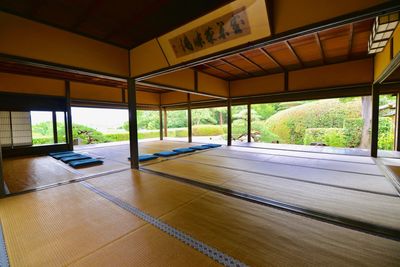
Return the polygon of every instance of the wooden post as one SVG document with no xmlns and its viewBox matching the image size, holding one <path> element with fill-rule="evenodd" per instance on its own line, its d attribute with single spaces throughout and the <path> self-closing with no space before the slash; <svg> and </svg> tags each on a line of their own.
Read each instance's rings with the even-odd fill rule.
<svg viewBox="0 0 400 267">
<path fill-rule="evenodd" d="M 57 119 L 56 112 L 54 111 L 52 111 L 52 117 L 53 133 L 53 139 L 55 144 L 59 143 L 58 142 L 58 138 L 57 123 Z"/>
<path fill-rule="evenodd" d="M 163 140 L 163 118 L 162 109 L 160 105 L 159 110 L 159 126 L 160 134 L 159 132 L 160 138 L 160 140 Z"/>
<path fill-rule="evenodd" d="M 232 129 L 231 112 L 231 101 L 230 97 L 227 101 L 227 145 L 230 146 L 232 145 Z"/>
<path fill-rule="evenodd" d="M 132 78 L 128 78 L 128 99 L 129 121 L 129 126 L 130 146 L 131 168 L 132 169 L 139 169 L 139 160 L 138 145 L 137 126 L 137 122 L 136 101 L 136 97 L 135 80 Z"/>
<path fill-rule="evenodd" d="M 167 137 L 168 137 L 168 126 L 167 115 L 167 111 L 165 107 L 163 108 L 164 110 L 164 136 Z"/>
<path fill-rule="evenodd" d="M 192 118 L 191 105 L 191 101 L 190 94 L 187 94 L 188 108 L 188 142 L 191 143 L 192 141 Z"/>
<path fill-rule="evenodd" d="M 6 194 L 5 181 L 4 183 L 3 169 L 2 152 L 1 143 L 0 146 L 0 197 L 4 197 Z"/>
<path fill-rule="evenodd" d="M 66 123 L 66 130 L 67 128 L 66 137 L 67 141 L 68 149 L 72 151 L 73 149 L 73 140 L 72 121 L 71 101 L 70 87 L 70 83 L 69 81 L 65 81 L 66 104 L 66 117 L 67 119 L 65 123 Z"/>
<path fill-rule="evenodd" d="M 394 137 L 395 142 L 395 146 L 394 150 L 396 151 L 400 151 L 400 127 L 399 129 L 400 123 L 400 94 L 399 92 L 396 96 L 396 109 L 395 126 L 395 139 Z"/>
<path fill-rule="evenodd" d="M 247 140 L 250 144 L 251 140 L 251 104 L 248 104 L 247 107 L 247 134 L 248 140 Z"/>
<path fill-rule="evenodd" d="M 376 85 L 372 85 L 372 93 L 371 91 L 372 97 L 372 102 L 371 131 L 371 157 L 375 157 L 375 159 L 378 155 L 378 140 L 379 120 L 379 89 Z"/>
</svg>

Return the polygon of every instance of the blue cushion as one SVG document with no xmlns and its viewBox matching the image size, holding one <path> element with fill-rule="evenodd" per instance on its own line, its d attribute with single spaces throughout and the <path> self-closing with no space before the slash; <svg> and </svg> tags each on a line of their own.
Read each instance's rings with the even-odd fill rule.
<svg viewBox="0 0 400 267">
<path fill-rule="evenodd" d="M 154 153 L 154 155 L 164 157 L 168 157 L 176 155 L 178 155 L 178 153 L 173 151 L 164 151 L 160 152 Z"/>
<path fill-rule="evenodd" d="M 193 146 L 188 148 L 191 148 L 189 149 L 198 150 L 203 150 L 211 148 L 207 146 Z"/>
<path fill-rule="evenodd" d="M 173 149 L 174 152 L 181 153 L 188 153 L 196 151 L 194 149 L 186 148 L 179 148 L 177 149 Z"/>
<path fill-rule="evenodd" d="M 90 166 L 94 165 L 98 165 L 103 164 L 103 161 L 97 159 L 91 158 L 90 159 L 78 160 L 70 162 L 69 163 L 70 166 L 75 168 L 80 167 Z"/>
<path fill-rule="evenodd" d="M 206 144 L 201 146 L 208 146 L 210 148 L 215 148 L 223 146 L 219 144 Z"/>
<path fill-rule="evenodd" d="M 54 158 L 58 160 L 59 160 L 64 157 L 75 156 L 79 155 L 79 154 L 72 152 L 68 153 L 67 153 L 51 156 Z"/>
<path fill-rule="evenodd" d="M 139 162 L 151 160 L 159 158 L 157 156 L 149 154 L 143 154 L 145 155 L 140 155 L 139 158 Z M 130 158 L 129 159 L 130 161 Z"/>
<path fill-rule="evenodd" d="M 84 155 L 76 154 L 78 155 L 73 156 L 69 156 L 61 158 L 61 162 L 62 160 L 65 164 L 66 163 L 77 160 L 90 159 L 91 157 Z"/>
<path fill-rule="evenodd" d="M 64 154 L 70 153 L 73 151 L 64 151 L 60 152 L 52 152 L 47 155 L 52 156 Z"/>
</svg>

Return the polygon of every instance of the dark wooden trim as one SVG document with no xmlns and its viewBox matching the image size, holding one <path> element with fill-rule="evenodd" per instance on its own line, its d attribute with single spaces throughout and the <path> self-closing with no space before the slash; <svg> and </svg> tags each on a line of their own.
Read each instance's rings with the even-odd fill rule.
<svg viewBox="0 0 400 267">
<path fill-rule="evenodd" d="M 190 94 L 187 94 L 187 104 L 188 110 L 187 108 L 188 115 L 187 120 L 188 118 L 188 142 L 191 143 L 192 141 L 192 114 L 191 99 Z"/>
<path fill-rule="evenodd" d="M 318 32 L 314 33 L 314 35 L 316 39 L 316 41 L 320 51 L 322 63 L 325 64 L 326 62 L 325 57 L 325 53 L 321 42 L 320 39 Z"/>
<path fill-rule="evenodd" d="M 135 80 L 131 78 L 128 78 L 128 99 L 129 121 L 129 127 L 130 145 L 131 169 L 138 169 L 139 167 L 139 157 L 137 127 L 137 122 L 136 101 Z"/>
<path fill-rule="evenodd" d="M 284 91 L 287 92 L 289 91 L 289 73 L 290 72 L 286 71 L 284 73 Z"/>
<path fill-rule="evenodd" d="M 218 71 L 227 75 L 235 78 L 239 78 L 240 77 L 236 75 L 224 70 L 219 68 L 207 63 L 202 64 L 208 67 Z"/>
<path fill-rule="evenodd" d="M 230 146 L 232 145 L 232 121 L 231 104 L 232 102 L 230 98 L 227 101 L 227 145 Z"/>
<path fill-rule="evenodd" d="M 66 115 L 67 119 L 65 123 L 66 123 L 66 130 L 67 128 L 66 135 L 66 140 L 68 147 L 68 149 L 72 151 L 73 149 L 73 139 L 72 120 L 71 101 L 70 82 L 65 80 L 66 105 Z"/>
<path fill-rule="evenodd" d="M 293 48 L 289 41 L 290 40 L 288 40 L 284 42 L 290 51 L 291 53 L 296 59 L 301 67 L 305 66 L 304 65 L 304 64 L 296 52 Z"/>
<path fill-rule="evenodd" d="M 378 155 L 378 141 L 379 121 L 379 89 L 377 85 L 372 85 L 371 88 L 372 102 L 372 106 L 371 127 L 371 157 L 375 157 L 375 159 Z"/>
<path fill-rule="evenodd" d="M 164 51 L 161 46 L 160 42 L 159 42 L 158 38 L 155 38 L 160 49 L 161 50 L 164 57 L 168 65 L 171 66 L 171 65 Z"/>
<path fill-rule="evenodd" d="M 2 152 L 2 148 L 0 143 L 0 198 L 1 198 L 5 196 L 7 192 L 6 191 L 6 187 L 3 174 L 3 165 Z"/>
<path fill-rule="evenodd" d="M 64 143 L 60 143 L 58 144 L 45 145 L 29 146 L 20 146 L 12 148 L 10 147 L 4 147 L 2 148 L 3 152 L 3 156 L 4 158 L 21 156 L 34 155 L 46 155 L 51 152 L 59 152 L 69 150 L 68 144 Z"/>
<path fill-rule="evenodd" d="M 80 99 L 71 99 L 71 106 L 77 107 L 100 108 L 106 108 L 123 109 L 127 109 L 128 107 L 128 103 L 124 103 L 105 101 L 92 100 Z"/>
<path fill-rule="evenodd" d="M 55 144 L 59 143 L 58 142 L 58 138 L 57 123 L 57 119 L 56 112 L 54 111 L 52 111 L 52 118 L 53 134 L 53 139 Z"/>
<path fill-rule="evenodd" d="M 198 72 L 197 70 L 194 70 L 194 91 L 197 92 L 198 92 L 199 87 Z"/>
<path fill-rule="evenodd" d="M 240 71 L 241 72 L 242 72 L 248 76 L 250 77 L 254 75 L 253 74 L 243 69 L 228 61 L 222 58 L 219 60 L 221 61 L 233 68 Z"/>
<path fill-rule="evenodd" d="M 159 106 L 159 134 L 160 140 L 163 140 L 163 115 L 162 108 L 163 107 Z"/>
<path fill-rule="evenodd" d="M 396 109 L 395 126 L 395 149 L 396 151 L 400 151 L 400 93 L 397 93 L 396 96 Z"/>
<path fill-rule="evenodd" d="M 347 60 L 350 60 L 351 56 L 351 53 L 353 44 L 354 32 L 354 27 L 352 22 L 350 25 L 349 40 L 348 49 Z"/>
<path fill-rule="evenodd" d="M 239 56 L 247 62 L 254 66 L 255 66 L 263 72 L 263 73 L 268 74 L 269 74 L 269 72 L 261 66 L 243 54 L 241 53 L 239 53 L 238 56 Z"/>
<path fill-rule="evenodd" d="M 9 118 L 10 132 L 11 144 L 11 148 L 14 148 L 14 143 L 13 145 L 14 141 L 13 134 L 13 128 L 12 117 L 12 113 L 10 110 L 9 114 Z"/>
<path fill-rule="evenodd" d="M 121 97 L 122 103 L 126 103 L 126 98 L 125 89 L 123 88 L 121 88 Z"/>
<path fill-rule="evenodd" d="M 277 66 L 278 66 L 279 69 L 283 71 L 286 71 L 284 67 L 271 55 L 268 53 L 266 49 L 261 47 L 261 48 L 258 49 L 271 61 Z"/>
<path fill-rule="evenodd" d="M 247 140 L 250 144 L 251 140 L 251 104 L 247 104 Z"/>
<path fill-rule="evenodd" d="M 185 93 L 189 93 L 199 95 L 215 98 L 224 99 L 224 100 L 228 98 L 225 97 L 207 93 L 200 92 L 196 92 L 188 89 L 172 86 L 165 85 L 157 83 L 145 81 L 138 81 L 140 82 L 136 82 L 136 84 L 140 85 L 153 87 L 172 91 L 176 91 Z"/>
<path fill-rule="evenodd" d="M 253 49 L 260 48 L 268 45 L 313 33 L 340 26 L 366 19 L 372 18 L 381 15 L 400 10 L 400 3 L 391 1 L 369 8 L 348 14 L 308 25 L 277 34 L 272 35 L 268 37 L 241 45 L 227 50 L 215 53 L 166 68 L 161 69 L 133 77 L 138 80 L 143 80 L 163 74 L 201 64 L 223 57 Z"/>
<path fill-rule="evenodd" d="M 393 38 L 391 38 L 389 43 L 390 47 L 390 59 L 392 60 L 394 56 L 394 47 L 393 47 L 394 45 Z"/>
</svg>

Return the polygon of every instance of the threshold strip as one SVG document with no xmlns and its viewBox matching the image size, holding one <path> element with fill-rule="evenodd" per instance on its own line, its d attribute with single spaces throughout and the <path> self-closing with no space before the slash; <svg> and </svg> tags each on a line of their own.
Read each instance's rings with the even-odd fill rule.
<svg viewBox="0 0 400 267">
<path fill-rule="evenodd" d="M 308 168 L 321 170 L 325 170 L 337 172 L 342 172 L 346 173 L 359 174 L 371 176 L 380 176 L 384 177 L 384 175 L 382 174 L 374 174 L 362 172 L 355 171 L 341 170 L 329 168 L 311 166 L 307 166 L 298 164 L 285 163 L 267 160 L 245 159 L 247 158 L 235 157 L 222 155 L 208 154 L 211 156 L 227 158 L 235 159 L 239 159 L 249 161 L 267 163 L 285 165 L 290 166 L 294 166 Z M 278 157 L 282 157 L 277 155 L 276 155 Z M 320 159 L 316 159 L 314 160 L 318 160 Z M 350 164 L 354 164 L 356 163 L 352 163 Z"/>
<path fill-rule="evenodd" d="M 348 190 L 379 195 L 382 195 L 392 197 L 400 197 L 396 194 L 392 194 L 388 193 L 378 192 L 367 190 L 355 188 L 352 188 L 344 186 L 330 184 L 312 181 L 298 178 L 289 177 L 271 174 L 253 171 L 250 171 L 237 168 L 222 166 L 221 166 L 214 164 L 198 162 L 190 161 L 182 159 L 182 161 L 185 161 L 193 163 L 205 165 L 215 167 L 232 170 L 242 172 L 255 174 L 265 176 L 269 176 L 281 179 L 297 181 L 307 183 L 313 184 L 330 187 L 338 188 Z M 382 179 L 386 179 L 384 175 Z"/>
<path fill-rule="evenodd" d="M 220 251 L 219 250 L 204 243 L 185 233 L 154 217 L 125 202 L 114 196 L 106 192 L 99 189 L 88 183 L 83 181 L 80 184 L 95 193 L 96 193 L 106 199 L 123 209 L 131 213 L 137 217 L 143 220 L 162 231 L 175 238 L 217 262 L 225 266 L 240 267 L 248 266 L 238 260 Z"/>
<path fill-rule="evenodd" d="M 256 152 L 252 151 L 247 151 L 237 150 L 233 149 L 233 151 L 237 152 L 254 154 L 267 155 L 277 156 L 290 157 L 298 158 L 311 159 L 317 160 L 332 161 L 361 164 L 366 165 L 376 165 L 373 163 L 363 162 L 351 161 L 335 159 L 316 158 L 314 157 L 307 157 L 292 155 L 275 154 L 271 153 Z M 281 151 L 285 151 L 301 153 L 320 153 L 318 152 L 296 151 L 284 150 L 280 150 Z M 356 156 L 357 157 L 365 157 L 367 156 L 348 155 L 338 154 L 338 156 L 343 156 L 352 157 Z M 251 148 L 253 147 L 248 147 L 236 146 L 234 147 L 247 148 Z M 259 149 L 263 149 L 268 150 L 268 148 L 256 148 Z M 280 149 L 270 149 L 273 150 L 278 150 Z M 335 156 L 335 154 L 332 155 Z"/>
<path fill-rule="evenodd" d="M 287 212 L 317 220 L 342 227 L 372 235 L 378 236 L 396 241 L 400 241 L 400 230 L 394 229 L 352 219 L 340 216 L 321 212 L 290 204 L 272 199 L 237 191 L 223 187 L 209 184 L 189 179 L 143 168 L 139 169 L 146 173 L 153 174 L 170 179 L 196 186 L 205 189 L 232 197 L 281 210 Z"/>
<path fill-rule="evenodd" d="M 0 266 L 3 267 L 9 267 L 9 260 L 6 247 L 5 241 L 4 239 L 2 225 L 0 221 Z"/>
</svg>

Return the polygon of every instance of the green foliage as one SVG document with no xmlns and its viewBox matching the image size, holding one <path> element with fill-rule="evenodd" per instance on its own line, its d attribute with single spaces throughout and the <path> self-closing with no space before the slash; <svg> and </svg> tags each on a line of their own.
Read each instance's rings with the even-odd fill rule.
<svg viewBox="0 0 400 267">
<path fill-rule="evenodd" d="M 52 144 L 54 143 L 54 141 L 53 137 L 35 137 L 37 138 L 33 138 L 32 141 L 33 145 L 37 145 Z"/>
<path fill-rule="evenodd" d="M 111 142 L 128 141 L 129 139 L 129 133 L 115 133 L 113 134 L 104 134 L 105 142 Z"/>
<path fill-rule="evenodd" d="M 361 141 L 362 135 L 362 131 L 364 122 L 362 118 L 350 118 L 344 120 L 343 129 L 344 138 L 345 138 L 346 147 L 354 148 L 359 146 Z"/>
<path fill-rule="evenodd" d="M 192 130 L 193 136 L 217 136 L 222 135 L 224 134 L 223 129 L 221 126 L 217 125 L 196 125 L 192 127 Z"/>
<path fill-rule="evenodd" d="M 138 134 L 138 139 L 142 139 L 155 138 L 159 138 L 160 134 L 158 130 L 152 130 L 150 131 L 139 131 Z"/>
<path fill-rule="evenodd" d="M 392 150 L 394 146 L 394 142 L 393 125 L 391 118 L 385 117 L 380 117 L 379 120 L 378 142 L 378 149 L 387 150 Z"/>
<path fill-rule="evenodd" d="M 192 119 L 193 125 L 208 124 L 217 124 L 217 120 L 216 119 L 213 115 L 213 113 L 211 109 L 193 109 L 192 112 Z"/>
<path fill-rule="evenodd" d="M 232 122 L 232 137 L 235 139 L 244 134 L 247 134 L 247 121 L 243 119 L 237 119 Z"/>
<path fill-rule="evenodd" d="M 185 110 L 176 110 L 172 111 L 168 111 L 167 114 L 168 128 L 180 128 L 187 127 L 187 111 Z"/>
<path fill-rule="evenodd" d="M 74 139 L 79 138 L 81 139 L 83 144 L 92 144 L 103 143 L 107 142 L 107 141 L 104 135 L 100 132 L 94 129 L 84 125 L 77 124 L 73 124 L 72 130 L 73 132 L 73 137 Z"/>
<path fill-rule="evenodd" d="M 188 135 L 188 129 L 186 128 L 182 128 L 180 129 L 175 129 L 175 137 L 187 137 Z"/>
<path fill-rule="evenodd" d="M 313 101 L 281 111 L 270 117 L 266 122 L 270 131 L 279 136 L 282 142 L 294 144 L 303 144 L 304 140 L 305 130 L 309 128 L 342 128 L 345 118 L 360 117 L 361 107 L 361 101 L 358 99 L 347 103 L 343 103 L 337 99 L 328 99 L 326 100 Z"/>
<path fill-rule="evenodd" d="M 305 133 L 304 142 L 305 145 L 310 145 L 310 144 L 315 142 L 319 143 L 323 143 L 329 146 L 338 147 L 344 147 L 346 146 L 346 142 L 344 134 L 344 130 L 341 128 L 308 128 L 310 129 L 306 129 Z"/>
<path fill-rule="evenodd" d="M 258 115 L 260 120 L 265 120 L 267 119 L 276 113 L 278 109 L 278 105 L 280 105 L 275 103 L 273 104 L 257 104 L 251 105 L 252 112 L 254 110 Z M 252 117 L 252 121 L 254 120 Z M 256 119 L 255 121 L 257 121 Z"/>
</svg>

